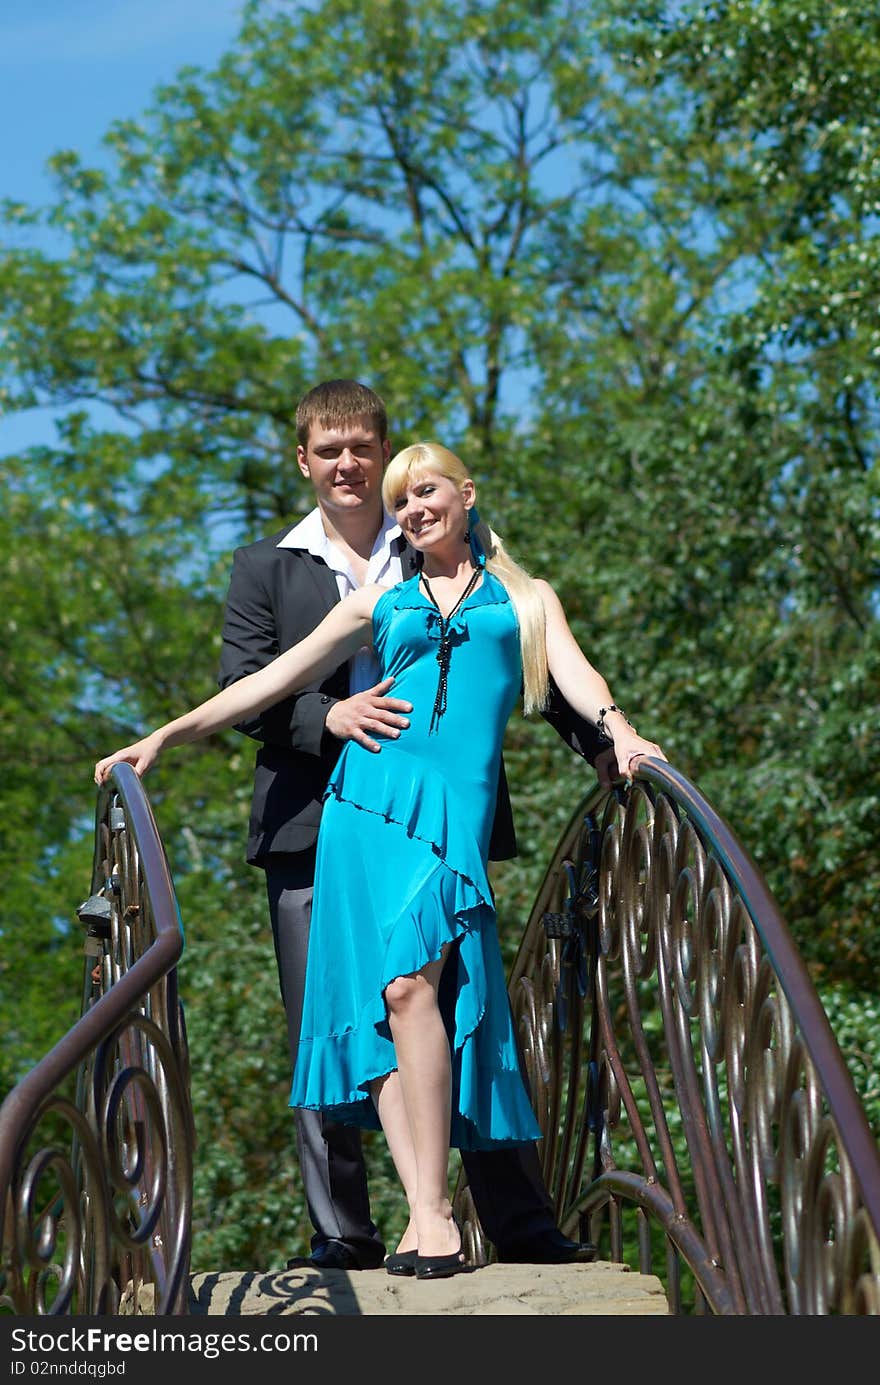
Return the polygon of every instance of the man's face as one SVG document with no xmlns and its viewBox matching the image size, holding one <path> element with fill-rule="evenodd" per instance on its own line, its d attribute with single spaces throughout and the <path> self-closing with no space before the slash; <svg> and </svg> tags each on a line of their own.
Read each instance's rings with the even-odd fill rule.
<svg viewBox="0 0 880 1385">
<path fill-rule="evenodd" d="M 382 441 L 367 419 L 357 418 L 337 426 L 325 428 L 317 424 L 312 426 L 306 446 L 297 445 L 297 458 L 301 473 L 311 481 L 318 503 L 329 512 L 349 512 L 372 506 L 381 511 L 381 485 L 385 464 L 390 454 L 390 440 Z"/>
</svg>

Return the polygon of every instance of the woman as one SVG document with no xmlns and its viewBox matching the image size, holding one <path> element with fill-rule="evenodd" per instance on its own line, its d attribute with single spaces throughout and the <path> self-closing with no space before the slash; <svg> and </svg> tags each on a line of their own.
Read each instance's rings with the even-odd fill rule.
<svg viewBox="0 0 880 1385">
<path fill-rule="evenodd" d="M 507 555 L 497 535 L 477 519 L 474 484 L 458 457 L 435 443 L 419 443 L 398 453 L 386 470 L 382 496 L 410 544 L 424 555 L 419 575 L 392 588 L 364 587 L 338 604 L 311 635 L 261 669 L 140 741 L 98 762 L 94 776 L 100 784 L 116 761 L 126 761 L 144 775 L 162 749 L 196 740 L 258 712 L 331 672 L 365 643 L 372 645 L 396 694 L 413 704 L 409 727 L 383 741 L 379 756 L 349 740 L 329 781 L 319 836 L 303 1018 L 290 1105 L 332 1110 L 334 1118 L 384 1129 L 411 1215 L 395 1254 L 386 1259 L 388 1272 L 433 1279 L 466 1269 L 448 1195 L 448 1150 L 530 1142 L 540 1136 L 519 1069 L 486 864 L 504 730 L 520 692 L 526 713 L 541 706 L 547 697 L 548 669 L 572 707 L 607 730 L 623 776 L 642 755 L 664 756 L 657 745 L 639 737 L 575 642 L 553 588 L 530 577 Z"/>
</svg>

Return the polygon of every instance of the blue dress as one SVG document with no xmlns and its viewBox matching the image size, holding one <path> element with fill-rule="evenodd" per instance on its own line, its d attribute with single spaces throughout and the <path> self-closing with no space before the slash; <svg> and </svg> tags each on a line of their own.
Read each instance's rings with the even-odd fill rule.
<svg viewBox="0 0 880 1385">
<path fill-rule="evenodd" d="M 382 740 L 379 754 L 347 741 L 328 785 L 318 841 L 302 1025 L 290 1105 L 327 1111 L 338 1121 L 379 1129 L 368 1083 L 397 1067 L 383 994 L 389 981 L 422 968 L 452 942 L 439 995 L 452 1053 L 452 1148 L 483 1149 L 532 1141 L 541 1136 L 520 1073 L 492 899 L 486 871 L 505 725 L 520 693 L 522 675 L 518 623 L 503 583 L 484 570 L 483 580 L 450 619 L 451 652 L 446 711 L 429 734 L 438 677 L 439 614 L 414 576 L 381 595 L 373 612 L 373 643 L 385 678 L 394 675 L 393 696 L 411 701 L 410 726 L 396 739 Z"/>
</svg>

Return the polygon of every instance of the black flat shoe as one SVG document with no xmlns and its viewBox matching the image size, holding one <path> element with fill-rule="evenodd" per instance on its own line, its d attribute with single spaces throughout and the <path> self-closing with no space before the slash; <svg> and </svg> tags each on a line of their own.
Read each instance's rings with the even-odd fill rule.
<svg viewBox="0 0 880 1385">
<path fill-rule="evenodd" d="M 384 1262 L 385 1268 L 389 1275 L 400 1276 L 413 1276 L 416 1272 L 416 1263 L 418 1256 L 418 1251 L 414 1250 L 396 1253 L 387 1256 Z"/>
<path fill-rule="evenodd" d="M 462 1251 L 450 1255 L 435 1257 L 427 1257 L 417 1256 L 415 1263 L 415 1277 L 421 1280 L 445 1278 L 462 1273 L 470 1273 L 475 1267 L 465 1262 L 462 1257 Z"/>
<path fill-rule="evenodd" d="M 414 1271 L 417 1279 L 435 1279 L 449 1277 L 461 1273 L 470 1273 L 475 1267 L 465 1262 L 463 1248 L 463 1239 L 460 1226 L 456 1220 L 456 1226 L 459 1231 L 460 1241 L 459 1250 L 453 1254 L 442 1256 L 423 1256 L 416 1254 Z"/>
</svg>

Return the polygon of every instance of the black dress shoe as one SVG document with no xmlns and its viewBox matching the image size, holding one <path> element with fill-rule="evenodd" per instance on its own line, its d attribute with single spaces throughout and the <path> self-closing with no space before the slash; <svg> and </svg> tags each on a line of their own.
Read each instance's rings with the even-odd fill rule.
<svg viewBox="0 0 880 1385">
<path fill-rule="evenodd" d="M 378 1268 L 382 1263 L 382 1254 L 378 1255 L 375 1264 L 364 1265 L 343 1242 L 332 1241 L 318 1246 L 308 1257 L 294 1257 L 287 1261 L 287 1269 L 315 1267 L 322 1270 L 337 1269 L 348 1271 L 354 1271 L 371 1268 Z"/>
<path fill-rule="evenodd" d="M 597 1247 L 588 1241 L 573 1241 L 558 1231 L 537 1234 L 520 1241 L 510 1242 L 496 1248 L 499 1261 L 508 1263 L 552 1264 L 591 1263 L 599 1257 Z"/>
</svg>

